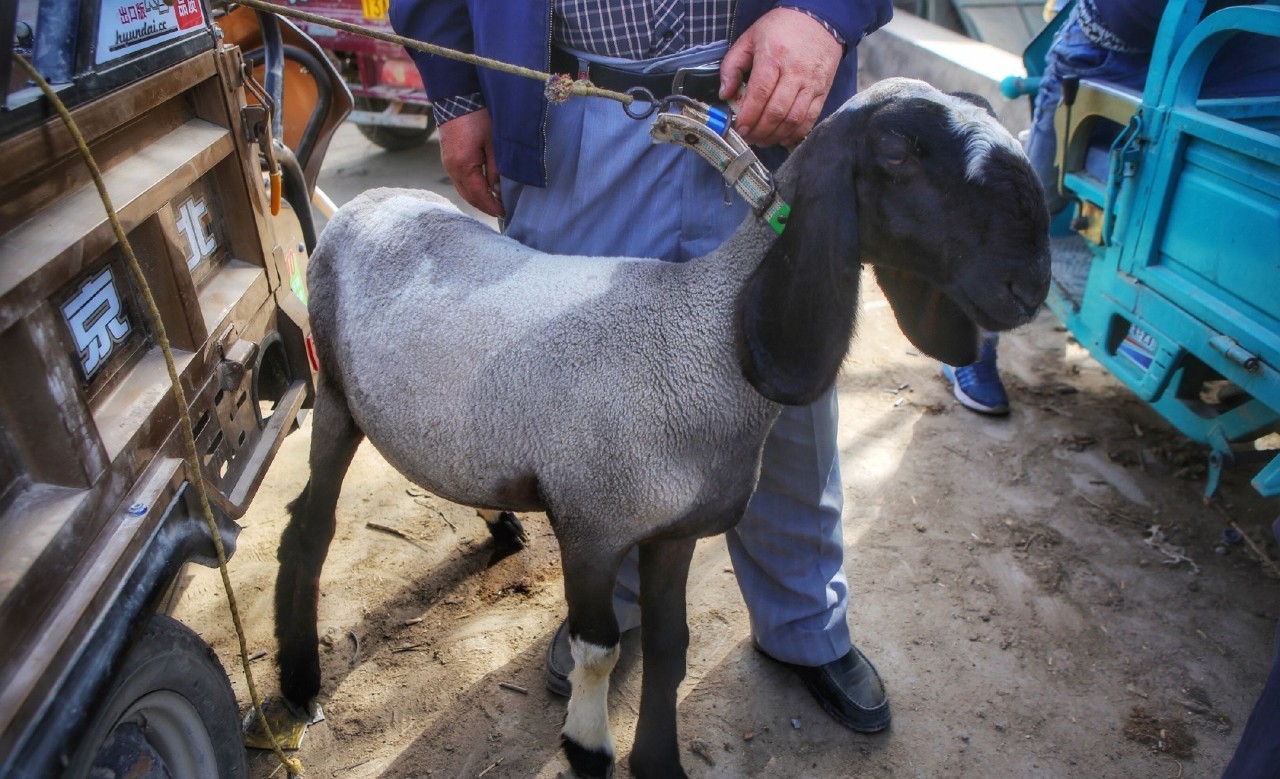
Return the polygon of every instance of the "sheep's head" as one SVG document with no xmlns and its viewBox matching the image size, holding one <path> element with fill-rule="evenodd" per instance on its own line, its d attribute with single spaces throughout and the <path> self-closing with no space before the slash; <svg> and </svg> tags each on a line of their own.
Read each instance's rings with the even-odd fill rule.
<svg viewBox="0 0 1280 779">
<path fill-rule="evenodd" d="M 781 402 L 804 402 L 827 388 L 842 362 L 852 330 L 860 263 L 871 263 L 905 334 L 924 353 L 958 366 L 977 359 L 978 327 L 996 332 L 1029 322 L 1047 293 L 1049 281 L 1048 218 L 1042 188 L 1020 146 L 978 97 L 947 94 L 914 79 L 888 79 L 859 94 L 815 129 L 778 174 L 779 191 L 793 205 L 790 223 L 750 282 L 744 301 L 745 373 L 763 394 Z M 800 306 L 788 326 L 778 327 L 778 311 Z"/>
</svg>

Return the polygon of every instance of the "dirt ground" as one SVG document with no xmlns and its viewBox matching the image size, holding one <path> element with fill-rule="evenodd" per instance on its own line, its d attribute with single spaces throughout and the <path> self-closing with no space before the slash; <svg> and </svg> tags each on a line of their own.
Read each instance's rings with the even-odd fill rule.
<svg viewBox="0 0 1280 779">
<path fill-rule="evenodd" d="M 932 362 L 909 347 L 869 274 L 865 279 L 857 339 L 839 381 L 846 560 L 853 596 L 850 619 L 856 642 L 877 665 L 891 696 L 895 719 L 888 733 L 855 735 L 829 719 L 790 674 L 752 651 L 746 615 L 721 538 L 700 542 L 691 575 L 689 676 L 679 690 L 682 762 L 693 777 L 1217 777 L 1228 759 L 1266 674 L 1280 607 L 1280 584 L 1246 546 L 1224 541 L 1225 514 L 1202 504 L 1205 452 L 1181 438 L 1073 343 L 1048 313 L 1001 343 L 1001 359 L 1015 409 L 1009 419 L 985 419 L 957 406 Z M 321 619 L 324 722 L 312 727 L 299 754 L 309 777 L 555 777 L 568 772 L 556 744 L 565 704 L 543 688 L 545 646 L 564 613 L 556 544 L 544 516 L 527 515 L 530 547 L 514 556 L 496 556 L 484 525 L 472 512 L 421 492 L 365 445 L 357 455 L 339 506 L 339 530 L 322 579 Z M 271 596 L 285 507 L 305 483 L 310 425 L 288 438 L 248 515 L 231 568 L 261 689 L 276 690 Z M 387 184 L 440 185 L 435 143 L 415 152 L 387 154 L 366 143 L 347 127 L 332 151 L 321 184 L 341 203 L 365 187 Z M 197 569 L 176 612 L 214 645 L 247 707 L 234 636 L 216 572 Z M 1244 467 L 1225 477 L 1226 513 L 1273 558 L 1279 556 L 1268 531 L 1278 505 L 1256 497 Z M 611 711 L 620 755 L 629 753 L 640 700 L 639 641 L 629 636 L 613 680 Z M 272 754 L 252 753 L 251 777 L 282 776 Z"/>
</svg>

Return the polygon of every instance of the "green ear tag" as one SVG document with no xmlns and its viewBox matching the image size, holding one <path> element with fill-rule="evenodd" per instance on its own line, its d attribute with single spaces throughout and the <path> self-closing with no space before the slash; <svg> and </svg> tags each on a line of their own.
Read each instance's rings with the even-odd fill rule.
<svg viewBox="0 0 1280 779">
<path fill-rule="evenodd" d="M 791 209 L 789 205 L 785 203 L 780 203 L 778 207 L 769 215 L 768 222 L 777 234 L 782 234 L 786 227 Z"/>
</svg>

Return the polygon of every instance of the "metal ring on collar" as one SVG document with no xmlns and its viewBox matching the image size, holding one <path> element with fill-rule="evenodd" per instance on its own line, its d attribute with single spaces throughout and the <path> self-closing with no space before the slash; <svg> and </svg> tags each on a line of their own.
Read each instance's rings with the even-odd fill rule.
<svg viewBox="0 0 1280 779">
<path fill-rule="evenodd" d="M 623 93 L 632 98 L 632 102 L 623 104 L 623 109 L 627 116 L 633 119 L 639 120 L 647 118 L 652 115 L 658 110 L 660 102 L 651 91 L 643 87 L 632 87 Z M 643 113 L 633 112 L 632 107 L 637 102 L 642 102 L 648 107 Z"/>
</svg>

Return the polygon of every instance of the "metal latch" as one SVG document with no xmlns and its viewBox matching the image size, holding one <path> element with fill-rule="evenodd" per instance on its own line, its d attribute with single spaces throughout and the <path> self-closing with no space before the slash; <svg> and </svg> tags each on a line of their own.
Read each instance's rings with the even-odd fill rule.
<svg viewBox="0 0 1280 779">
<path fill-rule="evenodd" d="M 219 385 L 222 390 L 229 391 L 234 390 L 242 385 L 249 371 L 254 364 L 258 353 L 258 344 L 245 338 L 237 341 L 224 352 L 224 357 L 218 365 L 218 373 Z"/>
<path fill-rule="evenodd" d="M 270 184 L 270 212 L 273 217 L 279 214 L 282 190 L 282 178 L 279 164 L 276 158 L 272 134 L 272 118 L 276 108 L 272 99 L 253 77 L 252 69 L 248 63 L 241 61 L 241 71 L 245 87 L 259 100 L 258 104 L 244 106 L 241 111 L 247 142 L 257 144 L 267 162 Z"/>
<path fill-rule="evenodd" d="M 260 142 L 261 139 L 270 137 L 270 113 L 265 105 L 259 104 L 248 104 L 241 109 L 241 115 L 245 138 L 246 142 L 251 144 Z"/>
</svg>

